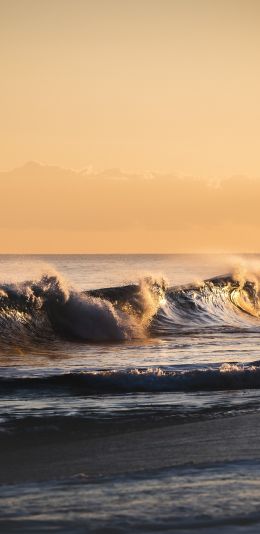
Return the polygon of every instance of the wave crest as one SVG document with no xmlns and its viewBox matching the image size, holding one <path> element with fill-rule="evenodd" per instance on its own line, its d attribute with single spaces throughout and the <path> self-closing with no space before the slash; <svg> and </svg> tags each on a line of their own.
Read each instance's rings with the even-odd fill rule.
<svg viewBox="0 0 260 534">
<path fill-rule="evenodd" d="M 219 366 L 193 369 L 175 370 L 161 367 L 155 368 L 114 369 L 110 370 L 72 372 L 63 374 L 38 377 L 30 377 L 2 378 L 0 382 L 2 392 L 6 386 L 9 392 L 13 389 L 34 389 L 36 385 L 39 388 L 69 388 L 72 392 L 74 388 L 77 393 L 89 394 L 100 393 L 166 392 L 197 391 L 215 391 L 260 388 L 260 362 L 256 361 L 246 365 L 225 363 Z"/>
<path fill-rule="evenodd" d="M 41 343 L 45 340 L 55 339 L 59 337 L 89 342 L 105 342 L 126 340 L 153 335 L 176 335 L 187 330 L 208 328 L 259 329 L 260 325 L 259 284 L 255 278 L 232 275 L 216 277 L 194 285 L 167 287 L 164 281 L 147 277 L 132 285 L 80 292 L 71 287 L 59 274 L 54 272 L 41 275 L 40 280 L 31 280 L 20 283 L 5 283 L 0 286 L 0 343 L 14 343 L 20 346 L 23 341 L 36 341 Z"/>
<path fill-rule="evenodd" d="M 151 318 L 155 315 L 161 301 L 163 290 L 160 284 L 149 278 L 141 280 L 138 286 L 131 286 L 127 298 L 125 288 L 121 288 L 124 298 L 120 298 L 120 288 L 110 288 L 110 296 L 114 293 L 116 298 L 114 299 L 102 295 L 102 291 L 84 292 L 79 292 L 69 287 L 65 280 L 57 273 L 44 274 L 38 281 L 27 281 L 20 283 L 3 284 L 0 288 L 0 337 L 5 338 L 6 342 L 15 341 L 15 331 L 24 338 L 42 338 L 57 334 L 62 337 L 84 341 L 117 341 L 135 338 L 141 338 L 145 336 Z"/>
</svg>

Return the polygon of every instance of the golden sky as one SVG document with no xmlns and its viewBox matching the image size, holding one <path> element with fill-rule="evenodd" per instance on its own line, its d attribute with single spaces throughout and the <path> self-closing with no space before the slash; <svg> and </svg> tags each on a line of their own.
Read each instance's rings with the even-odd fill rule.
<svg viewBox="0 0 260 534">
<path fill-rule="evenodd" d="M 252 221 L 252 206 L 245 201 L 245 192 L 249 186 L 253 197 L 257 194 L 260 164 L 260 1 L 253 0 L 0 0 L 1 77 L 0 92 L 0 170 L 5 171 L 19 170 L 0 174 L 1 202 L 14 207 L 12 215 L 1 215 L 1 252 L 169 252 L 205 250 L 260 251 L 258 209 Z M 223 197 L 211 195 L 209 207 L 205 207 L 208 191 L 224 191 L 220 183 L 232 177 L 233 207 L 229 214 Z M 45 179 L 49 197 L 44 197 L 45 223 L 41 197 Z M 101 170 L 123 168 L 122 174 L 105 172 L 101 186 Z M 8 180 L 14 174 L 19 183 L 8 186 Z M 182 193 L 178 196 L 179 183 L 173 176 L 181 177 Z M 76 173 L 65 169 L 88 169 L 87 173 Z M 122 184 L 127 184 L 127 197 L 121 195 Z M 24 165 L 31 160 L 44 163 L 40 165 Z M 203 215 L 196 215 L 196 204 Z M 137 201 L 135 194 L 146 195 Z M 71 180 L 70 187 L 66 181 L 69 175 Z M 121 204 L 116 203 L 117 193 Z M 168 198 L 163 200 L 164 190 Z"/>
</svg>

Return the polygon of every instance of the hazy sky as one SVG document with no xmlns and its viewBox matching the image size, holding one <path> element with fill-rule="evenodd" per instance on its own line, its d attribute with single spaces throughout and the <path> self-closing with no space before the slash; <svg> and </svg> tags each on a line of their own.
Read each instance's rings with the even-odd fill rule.
<svg viewBox="0 0 260 534">
<path fill-rule="evenodd" d="M 11 170 L 33 160 L 72 169 L 92 168 L 96 171 L 112 168 L 121 168 L 127 173 L 188 176 L 216 183 L 231 176 L 244 175 L 250 180 L 260 176 L 260 0 L 0 0 L 0 67 L 1 73 L 0 96 L 0 170 Z M 178 212 L 169 206 L 168 225 L 155 228 L 148 222 L 132 219 L 130 211 L 127 231 L 118 217 L 118 227 L 91 226 L 87 205 L 97 201 L 96 197 L 87 199 L 84 216 L 82 211 L 82 227 L 71 224 L 77 210 L 77 179 L 72 175 L 75 193 L 69 214 L 64 213 L 57 229 L 57 219 L 51 219 L 53 227 L 39 230 L 45 232 L 41 250 L 55 249 L 55 235 L 57 249 L 76 252 L 84 230 L 85 251 L 167 251 L 218 248 L 241 250 L 260 250 L 258 243 L 258 222 L 247 217 L 252 208 L 239 197 L 237 212 L 243 205 L 244 217 L 222 217 L 222 204 L 217 202 L 213 221 L 209 208 L 199 222 L 186 215 L 181 226 Z M 22 210 L 17 217 L 13 211 L 13 224 L 2 218 L 1 227 L 3 236 L 0 251 L 39 250 L 37 211 L 34 207 L 25 217 L 29 224 L 21 230 Z M 14 198 L 28 206 L 38 205 L 40 192 L 34 188 L 39 174 L 30 173 L 28 180 L 23 171 L 23 187 L 14 191 Z M 48 166 L 48 176 L 54 186 L 49 201 L 58 214 L 63 192 L 63 179 L 56 184 L 57 177 Z M 184 178 L 185 193 L 181 197 L 182 212 L 188 214 L 185 206 L 201 202 L 195 188 L 190 195 L 191 179 Z M 154 190 L 149 185 L 145 190 L 146 216 L 151 221 L 152 216 L 161 219 L 160 203 L 155 216 Z M 121 207 L 116 205 L 108 187 L 106 202 L 119 212 L 127 205 L 127 198 Z M 174 198 L 176 184 L 172 183 L 166 191 Z M 12 190 L 0 183 L 7 196 Z M 232 186 L 234 192 L 240 191 L 235 181 Z M 251 242 L 244 244 L 243 234 Z M 8 196 L 6 204 L 13 202 Z M 100 221 L 103 211 L 98 211 Z M 99 246 L 93 248 L 100 238 Z"/>
<path fill-rule="evenodd" d="M 216 177 L 236 174 L 259 175 L 260 155 L 259 145 L 260 137 L 260 0 L 7 0 L 0 0 L 1 51 L 0 56 L 1 82 L 0 90 L 1 144 L 0 169 L 8 169 L 32 159 L 78 169 L 89 164 L 101 169 L 117 166 L 129 170 L 151 170 L 159 172 L 177 172 L 208 177 Z"/>
<path fill-rule="evenodd" d="M 0 212 L 1 252 L 68 253 L 81 253 L 88 252 L 97 253 L 200 252 L 259 252 L 260 219 L 259 214 L 260 180 L 237 176 L 223 180 L 220 184 L 210 183 L 202 179 L 182 178 L 177 176 L 160 174 L 147 175 L 123 173 L 116 169 L 104 172 L 94 173 L 89 170 L 81 172 L 31 162 L 12 171 L 0 173 L 0 188 L 1 208 Z"/>
</svg>

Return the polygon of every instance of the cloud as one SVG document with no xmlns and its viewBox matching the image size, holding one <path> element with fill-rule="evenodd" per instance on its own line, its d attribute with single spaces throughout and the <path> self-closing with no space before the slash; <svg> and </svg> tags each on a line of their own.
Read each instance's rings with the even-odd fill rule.
<svg viewBox="0 0 260 534">
<path fill-rule="evenodd" d="M 174 175 L 162 175 L 154 173 L 144 174 L 129 174 L 117 169 L 99 172 L 88 169 L 87 173 L 50 165 L 45 165 L 34 162 L 30 162 L 14 170 L 0 173 L 0 192 L 1 198 L 0 229 L 26 229 L 37 228 L 50 231 L 57 230 L 73 232 L 134 232 L 138 233 L 153 232 L 181 232 L 184 237 L 186 232 L 188 242 L 189 231 L 195 228 L 198 236 L 212 231 L 215 235 L 218 227 L 227 232 L 231 229 L 251 226 L 255 228 L 256 234 L 260 229 L 259 204 L 260 192 L 260 180 L 240 176 L 227 178 L 218 184 L 192 177 L 181 178 Z"/>
</svg>

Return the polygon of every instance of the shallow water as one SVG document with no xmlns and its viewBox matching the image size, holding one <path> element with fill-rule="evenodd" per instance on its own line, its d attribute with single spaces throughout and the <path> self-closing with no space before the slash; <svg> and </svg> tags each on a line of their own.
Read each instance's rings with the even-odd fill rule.
<svg viewBox="0 0 260 534">
<path fill-rule="evenodd" d="M 38 532 L 112 532 L 116 533 L 149 532 L 220 532 L 259 532 L 260 522 L 260 465 L 256 463 L 240 462 L 241 463 L 220 464 L 213 467 L 193 468 L 188 467 L 163 470 L 126 477 L 109 478 L 93 481 L 82 474 L 62 482 L 20 485 L 2 487 L 0 502 L 2 513 L 0 524 L 1 531 Z"/>
</svg>

